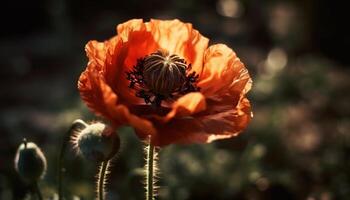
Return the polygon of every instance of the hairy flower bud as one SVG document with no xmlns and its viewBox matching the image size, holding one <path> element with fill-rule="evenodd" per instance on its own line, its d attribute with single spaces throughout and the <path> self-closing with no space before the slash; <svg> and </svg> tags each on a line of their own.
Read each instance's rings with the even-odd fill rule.
<svg viewBox="0 0 350 200">
<path fill-rule="evenodd" d="M 81 130 L 77 132 L 77 134 L 73 136 L 73 143 L 79 154 L 86 158 L 90 160 L 98 161 L 102 161 L 111 159 L 118 151 L 120 146 L 120 141 L 119 137 L 114 130 L 110 127 L 100 122 L 96 122 L 86 126 L 86 127 Z"/>
<path fill-rule="evenodd" d="M 44 176 L 47 166 L 46 158 L 41 150 L 36 144 L 32 142 L 27 142 L 25 138 L 22 143 L 19 147 L 16 154 L 15 159 L 15 168 L 18 173 L 25 182 L 29 183 L 33 183 L 37 181 Z"/>
</svg>

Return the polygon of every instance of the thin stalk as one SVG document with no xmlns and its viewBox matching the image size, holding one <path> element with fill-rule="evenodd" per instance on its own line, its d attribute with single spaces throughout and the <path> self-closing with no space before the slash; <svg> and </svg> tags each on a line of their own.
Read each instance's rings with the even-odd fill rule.
<svg viewBox="0 0 350 200">
<path fill-rule="evenodd" d="M 146 165 L 146 200 L 154 200 L 154 179 L 155 173 L 154 163 L 155 153 L 154 155 L 155 148 L 153 144 L 152 146 L 151 140 L 151 138 L 147 146 L 147 150 Z"/>
<path fill-rule="evenodd" d="M 97 186 L 98 200 L 104 200 L 105 194 L 104 188 L 106 181 L 106 176 L 110 160 L 107 160 L 103 161 L 101 166 L 97 182 Z"/>
<path fill-rule="evenodd" d="M 58 200 L 63 200 L 63 190 L 62 186 L 63 178 L 63 173 L 65 172 L 65 168 L 63 167 L 63 163 L 66 150 L 69 143 L 72 131 L 79 127 L 79 126 L 84 128 L 87 126 L 89 126 L 82 120 L 79 119 L 74 121 L 69 129 L 64 136 L 63 140 L 62 141 L 59 155 L 58 160 Z"/>
<path fill-rule="evenodd" d="M 35 181 L 34 186 L 34 190 L 39 200 L 43 200 L 42 194 L 37 181 L 36 183 Z"/>
</svg>

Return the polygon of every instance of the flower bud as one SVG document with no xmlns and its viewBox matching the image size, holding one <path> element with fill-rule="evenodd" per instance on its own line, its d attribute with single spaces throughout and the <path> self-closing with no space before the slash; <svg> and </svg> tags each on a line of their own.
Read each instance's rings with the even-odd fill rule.
<svg viewBox="0 0 350 200">
<path fill-rule="evenodd" d="M 96 122 L 86 126 L 86 127 L 77 133 L 77 135 L 73 136 L 73 143 L 74 145 L 82 156 L 90 160 L 98 161 L 102 161 L 111 159 L 118 151 L 120 146 L 120 142 L 119 137 L 114 130 L 110 127 L 100 122 Z"/>
<path fill-rule="evenodd" d="M 43 153 L 39 147 L 34 143 L 32 142 L 27 142 L 25 138 L 22 143 L 19 147 L 16 154 L 15 159 L 15 168 L 18 173 L 25 182 L 29 183 L 33 183 L 37 181 L 43 177 L 46 171 L 47 165 L 46 159 Z"/>
</svg>

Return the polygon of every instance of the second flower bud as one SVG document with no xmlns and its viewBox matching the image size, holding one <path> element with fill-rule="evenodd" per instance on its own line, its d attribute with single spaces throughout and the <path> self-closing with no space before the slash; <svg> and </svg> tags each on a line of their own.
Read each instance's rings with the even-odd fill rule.
<svg viewBox="0 0 350 200">
<path fill-rule="evenodd" d="M 115 130 L 111 127 L 100 122 L 96 122 L 89 124 L 84 124 L 84 128 L 78 131 L 73 135 L 72 139 L 73 143 L 79 154 L 80 154 L 85 158 L 90 160 L 99 161 L 103 161 L 111 159 L 118 151 L 120 147 L 120 140 Z"/>
</svg>

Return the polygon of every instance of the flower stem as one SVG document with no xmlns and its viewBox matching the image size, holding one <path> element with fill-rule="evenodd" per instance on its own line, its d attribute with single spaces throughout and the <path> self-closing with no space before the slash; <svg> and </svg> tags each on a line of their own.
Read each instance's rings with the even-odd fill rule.
<svg viewBox="0 0 350 200">
<path fill-rule="evenodd" d="M 156 154 L 155 153 L 155 148 L 153 144 L 152 146 L 151 140 L 151 136 L 149 139 L 149 143 L 147 144 L 146 151 L 147 156 L 146 159 L 146 164 L 145 168 L 146 172 L 146 200 L 154 200 L 154 186 L 155 180 L 154 182 L 155 172 L 155 162 L 156 162 L 155 158 Z"/>
<path fill-rule="evenodd" d="M 82 120 L 79 119 L 74 121 L 67 132 L 66 132 L 62 141 L 59 155 L 58 160 L 58 200 L 63 200 L 63 190 L 62 186 L 63 178 L 63 173 L 65 172 L 65 168 L 63 166 L 63 162 L 65 153 L 70 140 L 70 138 L 72 131 L 79 127 L 84 127 L 89 126 Z"/>
<path fill-rule="evenodd" d="M 36 183 L 35 181 L 34 186 L 34 190 L 39 200 L 43 200 L 42 194 L 37 181 Z"/>
<path fill-rule="evenodd" d="M 104 200 L 105 193 L 104 190 L 106 188 L 104 188 L 106 181 L 107 180 L 105 180 L 109 164 L 110 160 L 104 160 L 101 165 L 99 174 L 97 184 L 97 186 L 98 200 Z"/>
</svg>

